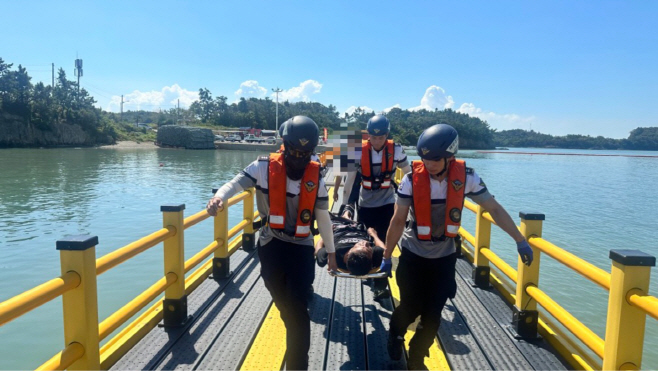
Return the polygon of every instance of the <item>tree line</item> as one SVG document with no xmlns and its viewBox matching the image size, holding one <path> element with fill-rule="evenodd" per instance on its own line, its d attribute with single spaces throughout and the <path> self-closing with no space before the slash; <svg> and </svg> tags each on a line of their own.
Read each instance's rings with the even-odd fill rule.
<svg viewBox="0 0 658 371">
<path fill-rule="evenodd" d="M 44 85 L 41 81 L 33 85 L 25 67 L 19 65 L 16 70 L 12 70 L 13 64 L 7 63 L 0 57 L 0 114 L 1 112 L 0 123 L 4 123 L 11 119 L 18 119 L 24 124 L 42 131 L 52 131 L 55 125 L 61 123 L 80 126 L 97 144 L 114 142 L 117 136 L 112 127 L 102 120 L 102 111 L 94 106 L 95 101 L 84 88 L 80 89 L 76 82 L 68 80 L 63 69 L 59 68 L 55 86 Z"/>
<path fill-rule="evenodd" d="M 482 120 L 449 109 L 431 111 L 427 110 L 411 111 L 394 108 L 386 114 L 391 123 L 391 136 L 395 141 L 404 145 L 415 145 L 421 132 L 432 125 L 441 122 L 453 125 L 459 132 L 462 146 L 472 148 L 493 148 L 493 130 Z M 276 103 L 269 98 L 241 98 L 238 102 L 229 104 L 225 96 L 213 97 L 208 88 L 199 89 L 199 100 L 192 103 L 189 109 L 193 121 L 208 125 L 230 127 L 251 127 L 274 130 L 276 119 Z M 283 101 L 278 106 L 280 123 L 288 118 L 298 115 L 310 116 L 321 128 L 326 128 L 331 132 L 349 127 L 358 130 L 365 130 L 368 120 L 376 113 L 358 108 L 353 112 L 341 115 L 333 105 L 326 106 L 317 102 L 295 102 Z"/>
<path fill-rule="evenodd" d="M 12 71 L 13 64 L 6 63 L 0 57 L 0 125 L 6 122 L 8 117 L 20 120 L 24 124 L 42 131 L 53 131 L 56 124 L 77 125 L 99 144 L 112 143 L 118 140 L 131 139 L 146 133 L 146 129 L 137 127 L 137 123 L 149 124 L 154 127 L 177 124 L 215 128 L 251 127 L 272 130 L 276 128 L 276 103 L 270 98 L 240 98 L 237 102 L 229 103 L 226 96 L 213 97 L 211 92 L 206 88 L 199 89 L 199 98 L 186 109 L 170 109 L 157 112 L 143 111 L 127 111 L 121 116 L 94 106 L 96 101 L 87 90 L 78 86 L 77 82 L 68 80 L 63 69 L 59 68 L 55 86 L 49 86 L 42 83 L 32 84 L 27 69 L 20 65 Z M 442 122 L 453 126 L 459 131 L 461 148 L 480 149 L 490 149 L 496 146 L 513 147 L 548 147 L 569 148 L 658 150 L 658 128 L 638 128 L 632 131 L 629 138 L 620 140 L 607 138 L 576 135 L 557 137 L 532 131 L 512 130 L 498 132 L 481 119 L 448 109 L 411 111 L 395 108 L 386 113 L 391 123 L 391 138 L 403 145 L 415 145 L 420 134 L 431 125 Z M 366 129 L 367 120 L 376 113 L 358 108 L 351 113 L 340 114 L 335 106 L 314 102 L 295 102 L 283 101 L 278 104 L 279 124 L 296 115 L 304 115 L 313 119 L 320 128 L 327 128 L 331 133 L 346 126 L 358 130 Z"/>
<path fill-rule="evenodd" d="M 581 149 L 610 150 L 626 149 L 627 150 L 658 150 L 658 127 L 638 127 L 630 132 L 629 137 L 624 139 L 619 139 L 607 138 L 600 136 L 595 137 L 582 135 L 578 135 L 554 136 L 533 131 L 528 131 L 520 129 L 509 130 L 498 132 L 494 132 L 494 142 L 497 147 L 527 147 L 550 148 Z"/>
</svg>

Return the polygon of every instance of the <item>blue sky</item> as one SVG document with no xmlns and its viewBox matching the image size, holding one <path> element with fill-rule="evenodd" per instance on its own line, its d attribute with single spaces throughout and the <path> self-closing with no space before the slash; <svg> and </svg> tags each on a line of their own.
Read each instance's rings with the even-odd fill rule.
<svg viewBox="0 0 658 371">
<path fill-rule="evenodd" d="M 119 111 L 120 94 L 125 98 L 124 110 L 174 108 L 179 99 L 183 108 L 196 99 L 199 88 L 208 88 L 214 97 L 224 95 L 231 102 L 243 97 L 273 97 L 272 88 L 281 88 L 280 100 L 308 100 L 334 105 L 341 113 L 361 106 L 379 112 L 389 109 L 449 108 L 480 117 L 499 130 L 522 128 L 555 135 L 578 134 L 623 138 L 635 127 L 658 126 L 658 1 L 322 1 L 159 1 L 5 1 L 0 8 L 0 22 L 5 34 L 0 40 L 0 56 L 5 62 L 25 65 L 34 81 L 51 82 L 51 63 L 63 68 L 72 81 L 76 56 L 84 61 L 82 84 L 105 110 Z"/>
</svg>

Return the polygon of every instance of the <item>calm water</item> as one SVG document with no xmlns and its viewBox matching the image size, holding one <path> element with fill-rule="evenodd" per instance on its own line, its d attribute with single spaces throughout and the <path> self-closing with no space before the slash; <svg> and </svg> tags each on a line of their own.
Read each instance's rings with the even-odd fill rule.
<svg viewBox="0 0 658 371">
<path fill-rule="evenodd" d="M 162 228 L 161 205 L 186 204 L 186 216 L 202 210 L 213 187 L 219 186 L 256 158 L 257 152 L 217 151 L 194 151 L 162 149 L 0 149 L 0 302 L 59 275 L 59 258 L 54 242 L 68 234 L 90 234 L 99 236 L 98 257 Z M 483 178 L 490 190 L 519 223 L 518 211 L 535 211 L 545 213 L 544 238 L 606 270 L 610 270 L 609 249 L 639 249 L 658 257 L 657 203 L 651 190 L 658 181 L 658 158 L 495 154 L 461 151 L 461 155 Z M 0 328 L 0 369 L 33 369 L 61 350 L 63 343 L 61 300 L 56 300 Z M 607 301 L 605 290 L 565 268 L 548 257 L 543 257 L 539 286 L 603 338 Z M 161 244 L 99 277 L 99 310 L 101 321 L 162 276 L 162 251 Z M 212 223 L 205 222 L 186 230 L 186 257 L 190 257 L 212 240 Z M 648 317 L 643 369 L 658 369 L 658 323 Z M 515 267 L 515 246 L 509 237 L 494 228 L 492 249 Z M 652 152 L 551 150 L 562 153 L 658 155 Z M 654 267 L 651 295 L 658 296 L 658 278 Z M 465 226 L 470 232 L 474 229 L 473 217 L 465 217 Z M 242 213 L 238 207 L 229 221 L 233 225 Z M 529 152 L 548 152 L 544 150 L 510 149 Z"/>
</svg>

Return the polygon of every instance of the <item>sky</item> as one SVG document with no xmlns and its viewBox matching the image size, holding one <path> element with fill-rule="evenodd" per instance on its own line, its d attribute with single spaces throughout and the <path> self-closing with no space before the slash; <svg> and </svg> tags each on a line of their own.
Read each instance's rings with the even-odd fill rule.
<svg viewBox="0 0 658 371">
<path fill-rule="evenodd" d="M 123 110 L 154 110 L 187 107 L 198 98 L 198 89 L 207 88 L 213 97 L 226 96 L 231 103 L 242 97 L 277 98 L 272 89 L 280 88 L 279 101 L 311 101 L 334 106 L 342 114 L 358 107 L 380 113 L 395 107 L 411 110 L 448 108 L 484 119 L 494 130 L 525 129 L 555 135 L 577 134 L 625 139 L 634 128 L 658 125 L 658 1 L 565 1 L 393 1 L 389 0 L 219 1 L 58 1 L 5 1 L 0 8 L 0 24 L 5 32 L 0 39 L 0 57 L 7 63 L 25 66 L 33 82 L 51 83 L 52 67 L 64 69 L 69 80 L 75 80 L 74 60 L 83 59 L 83 75 L 79 81 L 103 109 L 119 113 L 123 94 Z"/>
</svg>

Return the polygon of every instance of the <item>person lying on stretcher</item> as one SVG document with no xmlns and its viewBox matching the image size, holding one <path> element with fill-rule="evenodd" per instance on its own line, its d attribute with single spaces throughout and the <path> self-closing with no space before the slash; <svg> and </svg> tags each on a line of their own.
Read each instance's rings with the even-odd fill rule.
<svg viewBox="0 0 658 371">
<path fill-rule="evenodd" d="M 334 241 L 336 252 L 336 260 L 339 270 L 354 276 L 363 276 L 377 271 L 381 264 L 385 246 L 384 242 L 379 239 L 376 232 L 372 227 L 366 230 L 363 224 L 349 219 L 350 214 L 347 210 L 341 217 L 330 213 L 334 235 Z M 318 266 L 323 267 L 327 264 L 327 255 L 323 241 L 320 237 L 315 245 L 316 259 Z"/>
</svg>

